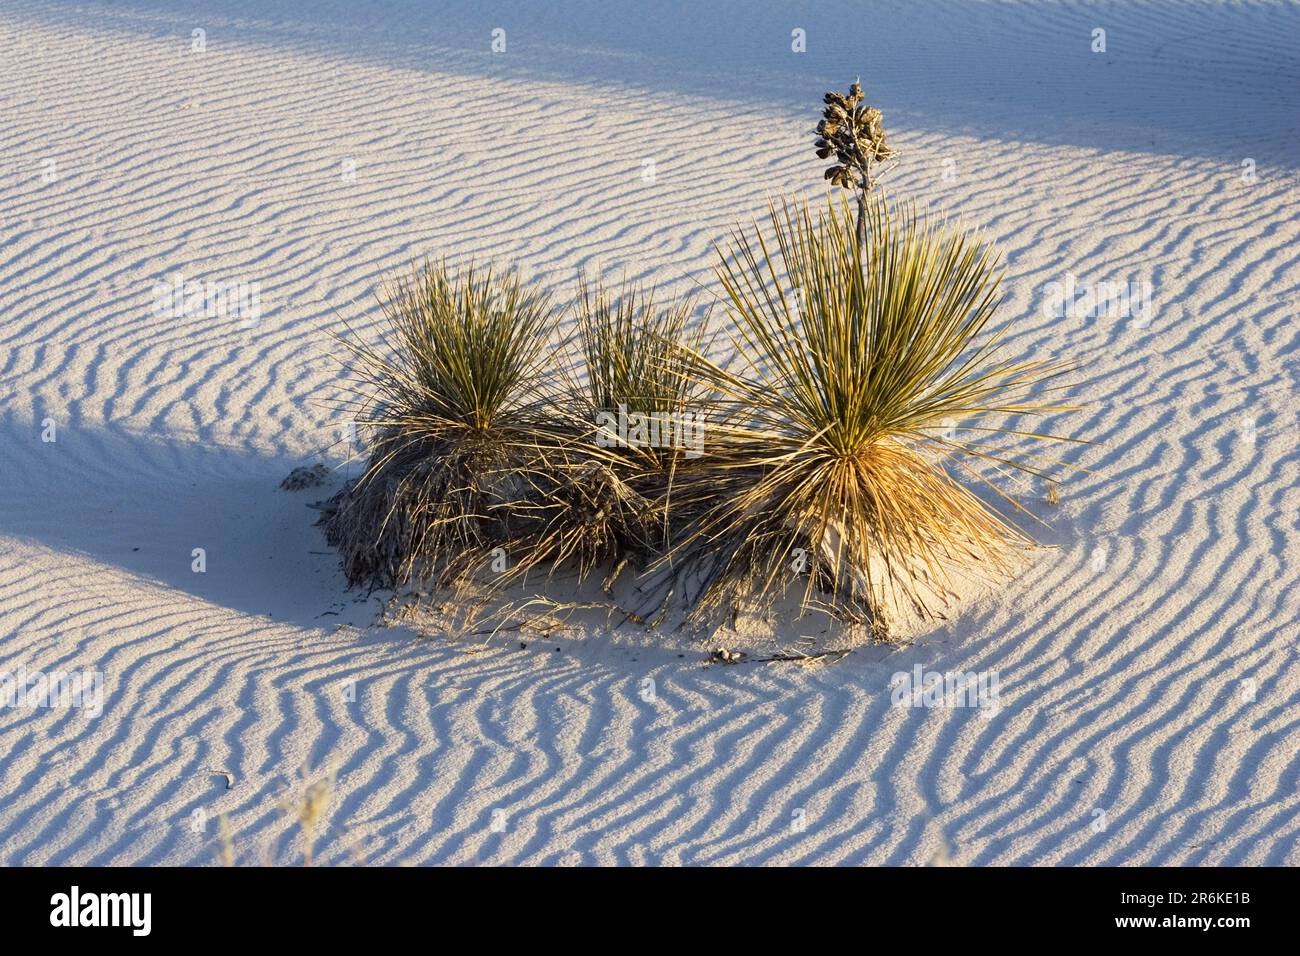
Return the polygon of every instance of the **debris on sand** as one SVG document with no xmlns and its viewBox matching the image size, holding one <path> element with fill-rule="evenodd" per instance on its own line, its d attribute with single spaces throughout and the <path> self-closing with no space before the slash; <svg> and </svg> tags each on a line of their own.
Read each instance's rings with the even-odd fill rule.
<svg viewBox="0 0 1300 956">
<path fill-rule="evenodd" d="M 296 467 L 280 484 L 280 488 L 284 490 L 293 491 L 322 486 L 330 475 L 330 469 L 323 464 L 319 463 L 310 467 Z"/>
</svg>

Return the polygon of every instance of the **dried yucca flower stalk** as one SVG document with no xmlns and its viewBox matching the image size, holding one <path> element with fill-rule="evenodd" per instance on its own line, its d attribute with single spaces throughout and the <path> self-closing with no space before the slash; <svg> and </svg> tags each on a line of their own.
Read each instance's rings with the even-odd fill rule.
<svg viewBox="0 0 1300 956">
<path fill-rule="evenodd" d="M 817 138 L 815 144 L 819 158 L 826 159 L 834 155 L 837 163 L 826 170 L 824 177 L 834 185 L 856 191 L 858 202 L 857 239 L 860 244 L 865 243 L 866 203 L 879 175 L 876 165 L 893 157 L 896 153 L 887 141 L 881 110 L 864 104 L 864 95 L 860 82 L 854 81 L 846 95 L 832 91 L 825 93 L 823 117 L 816 128 Z"/>
</svg>

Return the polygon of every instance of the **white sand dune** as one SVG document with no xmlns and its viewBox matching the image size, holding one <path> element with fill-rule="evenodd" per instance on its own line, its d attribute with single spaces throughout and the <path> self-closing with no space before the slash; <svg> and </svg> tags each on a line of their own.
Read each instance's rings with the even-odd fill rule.
<svg viewBox="0 0 1300 956">
<path fill-rule="evenodd" d="M 337 777 L 318 852 L 323 861 L 395 863 L 924 864 L 943 854 L 962 864 L 1300 864 L 1300 571 L 1296 372 L 1300 361 L 1300 4 L 1184 2 L 822 5 L 794 14 L 733 4 L 566 3 L 563 16 L 504 4 L 328 3 L 4 2 L 0 18 L 0 670 L 88 668 L 104 674 L 104 713 L 0 708 L 0 860 L 9 865 L 213 863 L 219 813 L 228 815 L 240 862 L 298 860 L 302 845 L 281 802 L 332 767 Z M 1011 353 L 1083 359 L 1085 411 L 1057 417 L 1052 427 L 1100 443 L 1069 458 L 1090 471 L 1069 480 L 1030 568 L 901 649 L 862 648 L 832 666 L 704 665 L 705 649 L 681 636 L 594 632 L 488 642 L 374 624 L 378 598 L 348 591 L 305 506 L 323 493 L 277 490 L 294 465 L 344 461 L 334 403 L 346 393 L 327 330 L 374 332 L 377 279 L 426 253 L 512 261 L 562 291 L 580 267 L 620 270 L 682 292 L 709 280 L 712 241 L 762 211 L 768 193 L 818 191 L 821 172 L 808 138 L 822 92 L 860 75 L 904 153 L 888 189 L 983 228 L 1006 252 Z M 997 673 L 999 711 L 891 707 L 890 676 L 916 667 Z M 173 276 L 259 284 L 261 320 L 155 314 L 152 288 Z M 1151 282 L 1150 318 L 1047 315 L 1045 287 L 1070 273 L 1083 282 Z M 807 53 L 790 52 L 792 29 L 807 30 Z M 1089 50 L 1095 27 L 1107 30 L 1107 53 Z M 506 30 L 506 52 L 491 52 L 492 29 Z M 193 548 L 206 550 L 206 573 L 191 571 Z"/>
</svg>

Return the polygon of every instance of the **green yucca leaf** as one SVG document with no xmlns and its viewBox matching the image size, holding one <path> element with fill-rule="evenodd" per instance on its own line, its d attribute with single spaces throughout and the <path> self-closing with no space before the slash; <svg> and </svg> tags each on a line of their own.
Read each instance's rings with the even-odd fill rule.
<svg viewBox="0 0 1300 956">
<path fill-rule="evenodd" d="M 425 416 L 476 430 L 490 429 L 502 413 L 529 399 L 527 392 L 537 376 L 538 363 L 555 320 L 547 295 L 522 288 L 517 274 L 494 275 L 492 270 L 469 266 L 460 274 L 449 272 L 445 264 L 427 264 L 413 275 L 396 280 L 388 287 L 384 310 L 396 337 L 394 381 L 402 383 L 387 403 L 390 411 L 408 406 Z"/>
<path fill-rule="evenodd" d="M 644 412 L 672 412 L 696 401 L 699 390 L 685 373 L 691 365 L 691 354 L 704 346 L 705 322 L 692 326 L 693 306 L 688 300 L 661 305 L 653 289 L 647 290 L 625 281 L 616 295 L 599 283 L 580 278 L 575 312 L 579 345 L 587 385 L 580 387 L 590 411 L 610 411 L 621 405 Z"/>
</svg>

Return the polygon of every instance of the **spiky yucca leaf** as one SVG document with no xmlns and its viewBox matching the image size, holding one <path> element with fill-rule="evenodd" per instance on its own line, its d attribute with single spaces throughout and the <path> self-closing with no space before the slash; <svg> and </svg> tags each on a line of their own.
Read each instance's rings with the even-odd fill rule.
<svg viewBox="0 0 1300 956">
<path fill-rule="evenodd" d="M 548 345 L 556 317 L 546 294 L 523 287 L 516 272 L 495 276 L 492 269 L 469 266 L 461 274 L 448 269 L 445 263 L 427 263 L 412 276 L 389 283 L 383 311 L 397 338 L 396 348 L 376 366 L 384 384 L 385 423 L 412 422 L 437 433 L 486 432 L 511 417 L 518 418 L 520 407 L 535 403 L 534 391 L 540 379 L 539 358 Z"/>
<path fill-rule="evenodd" d="M 512 536 L 513 511 L 538 479 L 538 435 L 551 433 L 541 411 L 544 379 L 541 359 L 551 342 L 557 316 L 546 295 L 523 287 L 516 273 L 502 275 L 471 266 L 457 273 L 441 262 L 430 262 L 388 285 L 381 299 L 392 339 L 383 351 L 346 339 L 340 341 L 355 356 L 368 387 L 356 420 L 372 431 L 372 451 L 363 476 L 338 495 L 322 517 L 328 539 L 339 547 L 349 582 L 392 588 L 418 575 L 446 585 L 486 559 L 488 551 Z"/>
<path fill-rule="evenodd" d="M 1058 411 L 1067 407 L 1028 400 L 1029 387 L 1060 372 L 1059 367 L 1001 361 L 995 336 L 977 343 L 997 307 L 999 276 L 991 250 L 966 232 L 921 223 L 909 208 L 892 214 L 880 199 L 868 205 L 869 241 L 861 245 L 847 207 L 833 201 L 823 210 L 785 205 L 770 210 L 771 243 L 760 228 L 736 231 L 718 266 L 741 368 L 726 370 L 697 352 L 695 374 L 732 404 L 729 417 L 711 429 L 707 457 L 678 477 L 678 502 L 687 513 L 699 508 L 705 515 L 666 559 L 695 566 L 702 579 L 697 611 L 749 596 L 764 598 L 789 584 L 796 548 L 810 556 L 804 605 L 822 604 L 843 617 L 883 624 L 877 599 L 884 583 L 898 588 L 923 612 L 954 566 L 1009 570 L 1013 553 L 1029 539 L 955 480 L 954 475 L 979 476 L 970 459 L 1040 473 L 1036 466 L 980 443 L 944 436 L 945 424 L 959 420 L 967 433 L 1027 435 L 994 423 L 1003 416 Z"/>
<path fill-rule="evenodd" d="M 646 412 L 673 412 L 691 405 L 700 390 L 685 373 L 690 365 L 690 350 L 698 350 L 703 342 L 703 322 L 691 330 L 692 303 L 684 300 L 661 305 L 653 289 L 647 290 L 626 281 L 617 294 L 611 294 L 600 282 L 592 283 L 580 277 L 576 311 L 579 344 L 587 383 L 575 387 L 591 412 L 614 410 L 621 404 Z"/>
</svg>

